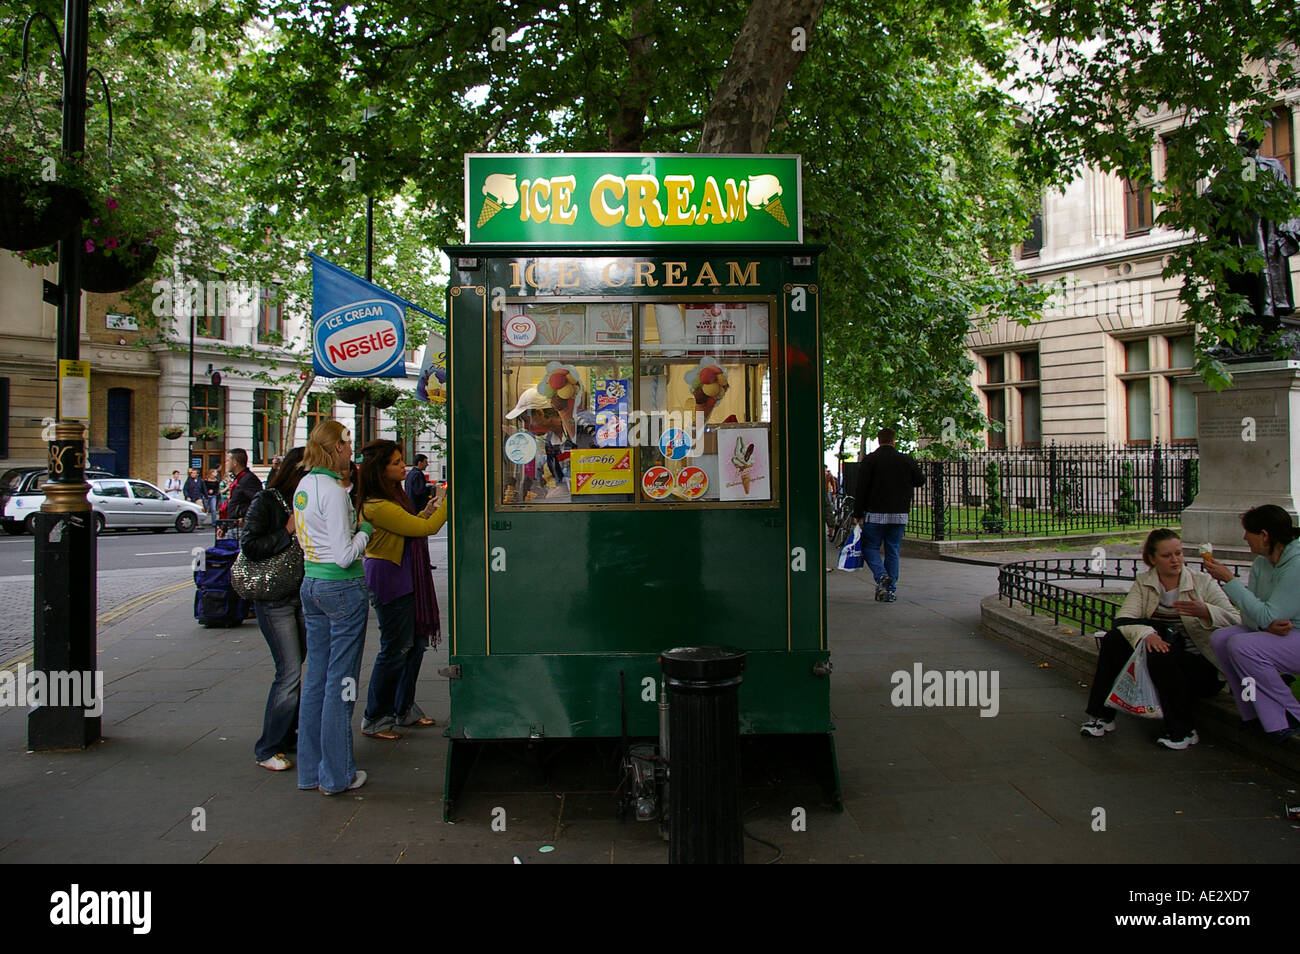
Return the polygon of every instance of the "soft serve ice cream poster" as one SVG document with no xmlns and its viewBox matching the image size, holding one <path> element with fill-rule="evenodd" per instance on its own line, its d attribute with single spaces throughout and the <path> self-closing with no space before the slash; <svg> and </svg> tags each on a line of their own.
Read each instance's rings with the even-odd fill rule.
<svg viewBox="0 0 1300 954">
<path fill-rule="evenodd" d="M 768 428 L 749 425 L 720 425 L 718 429 L 718 460 L 721 479 L 720 501 L 767 501 L 771 499 L 771 479 Z"/>
</svg>

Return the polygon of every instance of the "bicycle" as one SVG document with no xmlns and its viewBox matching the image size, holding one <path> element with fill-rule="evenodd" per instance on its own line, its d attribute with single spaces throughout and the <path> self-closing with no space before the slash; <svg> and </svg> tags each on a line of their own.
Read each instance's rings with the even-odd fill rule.
<svg viewBox="0 0 1300 954">
<path fill-rule="evenodd" d="M 854 498 L 850 495 L 841 494 L 836 496 L 832 508 L 832 517 L 828 531 L 828 538 L 835 550 L 841 549 L 847 542 L 854 526 L 853 512 L 854 506 Z"/>
</svg>

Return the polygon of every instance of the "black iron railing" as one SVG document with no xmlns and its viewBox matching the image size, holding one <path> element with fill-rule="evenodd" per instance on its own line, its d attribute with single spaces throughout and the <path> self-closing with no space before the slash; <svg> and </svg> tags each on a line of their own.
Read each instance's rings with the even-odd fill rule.
<svg viewBox="0 0 1300 954">
<path fill-rule="evenodd" d="M 1060 580 L 1091 580 L 1104 587 L 1107 581 L 1129 582 L 1147 568 L 1140 558 L 1128 557 L 1122 558 L 1081 557 L 1065 559 L 1031 560 L 1006 564 L 999 568 L 999 598 L 1008 600 L 1009 607 L 1019 603 L 1027 607 L 1032 615 L 1040 613 L 1051 617 L 1055 625 L 1064 619 L 1080 627 L 1081 631 L 1110 629 L 1127 590 L 1116 589 L 1107 594 L 1085 592 L 1060 584 Z M 1240 567 L 1233 565 L 1234 574 L 1239 574 Z"/>
<path fill-rule="evenodd" d="M 955 459 L 919 461 L 927 482 L 914 493 L 907 534 L 924 539 L 941 540 L 972 537 L 1058 536 L 1073 533 L 1117 532 L 1126 529 L 1177 523 L 1182 510 L 1192 502 L 1198 489 L 1198 451 L 1194 444 L 1163 445 L 1158 442 L 1148 445 L 1050 445 L 1046 448 L 979 452 Z"/>
</svg>

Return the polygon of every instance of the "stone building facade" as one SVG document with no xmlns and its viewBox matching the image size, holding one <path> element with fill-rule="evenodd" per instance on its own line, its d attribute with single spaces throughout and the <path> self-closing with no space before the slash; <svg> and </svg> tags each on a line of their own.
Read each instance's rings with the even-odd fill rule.
<svg viewBox="0 0 1300 954">
<path fill-rule="evenodd" d="M 1150 190 L 1138 190 L 1117 176 L 1086 168 L 1062 192 L 1046 195 L 1032 238 L 1017 253 L 1017 265 L 1026 278 L 1043 284 L 1067 281 L 1068 290 L 1056 296 L 1041 321 L 1027 327 L 1005 322 L 971 331 L 966 342 L 978 366 L 972 380 L 989 420 L 1003 424 L 985 433 L 988 447 L 1042 446 L 1048 443 L 1104 442 L 1114 444 L 1191 441 L 1196 438 L 1196 400 L 1189 383 L 1193 359 L 1192 328 L 1182 319 L 1178 280 L 1160 277 L 1170 253 L 1192 236 L 1152 225 L 1161 207 L 1152 204 Z M 1274 107 L 1271 132 L 1259 152 L 1280 159 L 1294 183 L 1295 98 Z M 1167 149 L 1160 137 L 1152 156 L 1153 178 L 1162 179 Z M 1165 115 L 1152 120 L 1158 131 L 1177 126 L 1176 117 Z M 1293 282 L 1300 259 L 1292 258 Z"/>
<path fill-rule="evenodd" d="M 118 295 L 83 294 L 80 358 L 91 363 L 91 417 L 88 428 L 89 465 L 162 484 L 174 469 L 185 475 L 189 460 L 191 412 L 197 423 L 208 423 L 223 431 L 220 440 L 195 442 L 192 452 L 204 461 L 204 469 L 224 469 L 224 451 L 236 447 L 248 449 L 252 470 L 265 476 L 271 457 L 305 441 L 309 425 L 328 415 L 354 429 L 354 407 L 331 398 L 325 378 L 314 381 L 299 419 L 290 426 L 287 419 L 297 388 L 264 380 L 268 377 L 296 385 L 293 361 L 277 357 L 278 347 L 258 341 L 273 331 L 298 352 L 307 353 L 309 317 L 284 314 L 268 295 L 205 297 L 205 312 L 194 319 L 194 394 L 190 394 L 190 314 L 169 318 L 168 345 L 142 343 L 150 328 Z M 0 251 L 0 421 L 0 468 L 44 465 L 47 451 L 42 429 L 54 415 L 56 398 L 56 307 L 42 302 L 42 279 L 56 281 L 58 267 L 34 268 L 8 252 Z M 408 460 L 417 452 L 430 456 L 429 476 L 438 478 L 445 472 L 445 438 L 440 434 L 401 435 L 389 415 L 375 411 L 374 436 L 398 439 L 407 447 Z M 399 388 L 414 390 L 422 356 L 419 350 L 407 352 L 408 378 L 392 380 Z M 221 345 L 246 345 L 261 353 L 260 361 L 231 357 Z M 170 440 L 162 432 L 169 426 L 180 426 L 186 434 Z"/>
</svg>

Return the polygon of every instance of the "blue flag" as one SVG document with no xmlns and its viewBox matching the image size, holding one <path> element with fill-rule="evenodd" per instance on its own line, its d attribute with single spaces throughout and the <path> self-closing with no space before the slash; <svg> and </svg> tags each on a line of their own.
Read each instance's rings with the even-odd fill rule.
<svg viewBox="0 0 1300 954">
<path fill-rule="evenodd" d="M 313 364 L 316 375 L 324 377 L 405 377 L 406 310 L 414 309 L 442 324 L 441 319 L 398 296 L 312 253 L 313 275 Z"/>
</svg>

